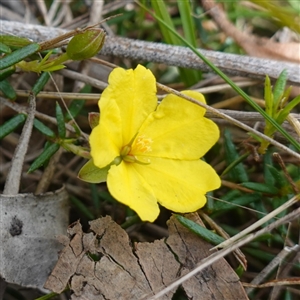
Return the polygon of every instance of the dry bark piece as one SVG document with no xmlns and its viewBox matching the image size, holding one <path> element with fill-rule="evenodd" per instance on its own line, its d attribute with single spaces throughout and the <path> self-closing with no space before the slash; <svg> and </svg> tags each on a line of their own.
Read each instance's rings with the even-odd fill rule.
<svg viewBox="0 0 300 300">
<path fill-rule="evenodd" d="M 180 264 L 174 255 L 170 250 L 164 240 L 158 240 L 153 243 L 138 243 L 136 246 L 136 255 L 138 256 L 140 265 L 144 272 L 151 287 L 151 290 L 156 291 L 166 286 L 172 282 L 178 275 L 180 271 Z M 174 291 L 165 295 L 160 299 L 172 299 Z"/>
<path fill-rule="evenodd" d="M 56 236 L 65 233 L 65 229 L 69 223 L 68 218 L 68 195 L 64 188 L 54 192 L 50 192 L 39 195 L 28 194 L 6 195 L 0 195 L 0 277 L 4 278 L 6 282 L 17 284 L 24 287 L 42 288 L 57 260 L 57 253 L 62 249 L 62 245 L 56 240 Z"/>
<path fill-rule="evenodd" d="M 220 259 L 218 262 L 213 264 L 192 278 L 183 283 L 183 288 L 190 299 L 212 300 L 211 299 L 225 300 L 229 299 L 236 300 L 248 299 L 244 290 L 241 285 L 238 277 L 225 259 Z M 172 218 L 169 224 L 169 230 L 170 236 L 166 242 L 172 251 L 172 252 L 177 254 L 178 259 L 182 265 L 180 275 L 184 275 L 193 269 L 200 260 L 212 254 L 210 250 L 213 247 L 209 243 L 200 238 Z M 203 226 L 201 220 L 197 214 L 189 214 L 188 217 L 197 223 Z"/>
<path fill-rule="evenodd" d="M 130 299 L 134 300 L 146 299 L 162 288 L 167 286 L 181 275 L 190 271 L 203 258 L 209 255 L 210 244 L 204 241 L 181 225 L 173 216 L 169 222 L 169 228 L 170 236 L 165 239 L 158 240 L 153 243 L 137 243 L 132 249 L 127 233 L 109 217 L 104 217 L 90 222 L 92 232 L 88 234 L 83 233 L 79 223 L 72 224 L 68 231 L 70 242 L 62 252 L 56 266 L 46 282 L 45 287 L 57 293 L 61 293 L 68 284 L 73 292 L 72 298 L 77 300 L 84 299 L 94 300 L 98 299 L 125 300 Z M 189 299 L 227 299 L 248 299 L 238 277 L 225 260 L 222 259 L 183 284 L 184 289 Z M 161 298 L 165 300 L 172 299 L 175 289 Z M 200 218 L 195 214 L 189 214 L 196 222 L 201 223 Z"/>
</svg>

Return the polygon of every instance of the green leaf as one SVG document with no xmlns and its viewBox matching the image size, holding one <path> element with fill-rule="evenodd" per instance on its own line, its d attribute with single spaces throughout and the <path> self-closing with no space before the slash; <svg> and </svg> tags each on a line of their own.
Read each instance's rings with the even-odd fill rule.
<svg viewBox="0 0 300 300">
<path fill-rule="evenodd" d="M 0 126 L 0 140 L 12 132 L 22 124 L 23 124 L 26 119 L 27 116 L 23 114 L 18 114 L 10 119 Z"/>
<path fill-rule="evenodd" d="M 261 200 L 261 194 L 257 193 L 252 193 L 254 194 L 245 194 L 237 196 L 230 200 L 227 200 L 227 203 L 222 201 L 223 202 L 219 202 L 217 201 L 214 203 L 213 212 L 226 211 L 234 209 L 236 209 L 237 206 L 244 206 L 257 201 Z M 221 199 L 224 200 L 226 199 Z"/>
<path fill-rule="evenodd" d="M 32 43 L 11 53 L 0 59 L 0 70 L 2 70 L 19 62 L 38 51 L 40 49 L 40 45 L 36 43 Z"/>
<path fill-rule="evenodd" d="M 227 168 L 226 170 L 230 175 L 235 182 L 243 182 L 248 181 L 248 176 L 243 164 L 241 162 L 240 164 L 241 158 L 239 155 L 236 150 L 234 143 L 232 141 L 231 135 L 229 130 L 225 130 L 224 132 L 225 142 L 224 144 L 225 148 L 225 152 L 227 164 L 231 166 L 231 169 Z M 244 160 L 245 156 L 245 155 L 242 157 Z"/>
<path fill-rule="evenodd" d="M 14 100 L 17 98 L 17 95 L 14 89 L 10 83 L 5 79 L 1 81 L 0 82 L 0 89 L 6 98 L 7 98 L 13 101 Z"/>
<path fill-rule="evenodd" d="M 46 147 L 43 151 L 31 165 L 28 171 L 28 173 L 30 173 L 34 171 L 48 162 L 49 159 L 57 152 L 60 147 L 60 145 L 55 143 L 53 143 L 49 145 L 51 146 Z"/>
<path fill-rule="evenodd" d="M 94 165 L 92 159 L 91 159 L 83 166 L 79 172 L 78 177 L 80 179 L 87 182 L 94 183 L 98 183 L 105 182 L 107 179 L 108 170 L 110 169 L 111 165 L 111 164 L 103 168 L 99 168 Z"/>
<path fill-rule="evenodd" d="M 8 54 L 12 52 L 10 48 L 11 47 L 9 47 L 5 44 L 1 42 L 0 43 L 0 53 L 3 53 Z"/>
<path fill-rule="evenodd" d="M 60 70 L 65 68 L 66 66 L 62 64 L 58 64 L 60 65 L 56 65 L 47 67 L 41 66 L 42 71 L 47 72 L 52 72 Z"/>
<path fill-rule="evenodd" d="M 288 103 L 280 112 L 276 120 L 277 120 L 278 123 L 281 124 L 285 121 L 288 115 L 291 111 L 294 108 L 298 105 L 300 104 L 300 95 L 298 95 L 298 96 Z"/>
<path fill-rule="evenodd" d="M 58 134 L 61 139 L 64 139 L 66 135 L 66 129 L 65 125 L 64 116 L 63 112 L 59 104 L 56 101 L 56 117 L 58 129 Z"/>
<path fill-rule="evenodd" d="M 280 102 L 284 93 L 285 88 L 287 79 L 287 75 L 288 75 L 286 70 L 283 70 L 280 74 L 277 80 L 273 90 L 273 111 L 274 113 L 278 111 L 280 106 Z"/>
<path fill-rule="evenodd" d="M 50 73 L 46 72 L 44 72 L 38 79 L 35 84 L 33 88 L 32 89 L 33 94 L 36 95 L 42 90 L 48 81 L 50 77 Z"/>
<path fill-rule="evenodd" d="M 190 10 L 190 6 L 188 1 L 184 0 L 178 2 L 179 7 L 183 25 L 185 33 L 189 42 L 196 46 L 196 41 L 194 31 L 195 33 L 195 29 L 192 24 L 192 20 Z M 175 32 L 175 27 L 173 22 L 171 18 L 166 5 L 164 1 L 151 0 L 151 4 L 156 14 L 168 24 L 168 27 L 172 28 Z M 201 72 L 194 70 L 190 70 L 183 68 L 179 68 L 180 76 L 185 83 L 190 86 L 194 84 L 200 80 L 201 76 Z M 163 37 L 165 42 L 172 45 L 182 45 L 182 41 L 177 37 L 169 30 L 164 25 L 159 22 L 159 26 Z"/>
<path fill-rule="evenodd" d="M 191 4 L 189 0 L 182 0 L 177 2 L 177 3 L 179 10 L 183 28 L 184 35 L 187 41 L 189 41 L 192 45 L 196 47 L 197 45 L 195 33 L 195 26 L 193 21 L 192 16 Z"/>
<path fill-rule="evenodd" d="M 9 67 L 3 70 L 0 70 L 0 81 L 4 80 L 5 79 L 11 75 L 15 72 L 15 66 L 10 66 L 12 67 Z"/>
<path fill-rule="evenodd" d="M 267 74 L 265 81 L 264 91 L 265 109 L 266 113 L 271 117 L 273 117 L 273 95 L 272 91 L 271 82 L 269 77 Z"/>
<path fill-rule="evenodd" d="M 53 138 L 57 137 L 56 136 L 54 132 L 47 126 L 42 123 L 42 122 L 37 119 L 34 119 L 34 121 L 33 126 L 43 134 L 48 137 Z"/>
<path fill-rule="evenodd" d="M 182 1 L 177 1 L 178 9 L 179 7 L 180 16 L 183 28 L 184 35 L 185 39 L 195 47 L 197 47 L 197 42 L 195 32 L 195 26 L 192 15 L 193 15 L 191 7 L 191 2 L 188 0 L 180 0 Z M 184 76 L 185 80 L 185 83 L 189 86 L 190 86 L 201 80 L 202 73 L 198 70 L 189 69 L 189 70 L 179 68 L 181 76 Z"/>
<path fill-rule="evenodd" d="M 292 86 L 289 86 L 284 92 L 282 96 L 281 102 L 280 104 L 280 108 L 283 108 L 286 104 L 287 103 L 291 93 L 292 89 L 293 89 Z"/>
<path fill-rule="evenodd" d="M 163 19 L 165 23 L 175 31 L 175 27 L 174 26 L 171 18 L 164 1 L 151 0 L 151 4 L 156 14 L 159 18 Z M 181 43 L 179 39 L 170 32 L 170 30 L 164 26 L 159 22 L 160 29 L 166 43 L 176 45 L 181 45 Z"/>
<path fill-rule="evenodd" d="M 99 211 L 101 206 L 101 202 L 100 198 L 96 184 L 90 184 L 91 196 L 93 204 L 94 208 L 95 206 L 96 211 Z"/>
<path fill-rule="evenodd" d="M 264 177 L 265 183 L 269 185 L 275 185 L 275 179 L 270 170 L 270 167 L 273 167 L 272 153 L 271 151 L 267 151 L 263 157 L 263 161 Z"/>
<path fill-rule="evenodd" d="M 225 239 L 212 231 L 207 229 L 208 228 L 203 227 L 191 220 L 179 215 L 176 215 L 176 219 L 184 226 L 194 233 L 213 245 L 217 245 L 224 241 L 225 241 Z"/>
<path fill-rule="evenodd" d="M 69 121 L 77 116 L 84 106 L 86 101 L 85 100 L 77 99 L 75 100 L 73 100 L 68 108 L 68 111 L 65 116 L 65 121 L 67 122 Z M 70 117 L 72 116 L 72 118 Z M 71 113 L 71 116 L 70 115 Z"/>
<path fill-rule="evenodd" d="M 244 271 L 245 271 L 243 266 L 241 265 L 239 265 L 235 270 L 235 271 L 239 278 L 241 278 L 244 273 Z"/>
<path fill-rule="evenodd" d="M 269 165 L 268 167 L 269 171 L 272 175 L 275 181 L 274 186 L 278 186 L 276 187 L 281 188 L 287 185 L 287 180 L 282 172 L 277 169 L 273 166 Z"/>
<path fill-rule="evenodd" d="M 21 37 L 9 35 L 0 35 L 0 42 L 10 47 L 14 47 L 18 48 L 26 46 L 30 44 L 32 44 L 32 40 L 31 42 L 29 39 Z"/>
<path fill-rule="evenodd" d="M 245 187 L 254 191 L 270 194 L 274 194 L 275 195 L 279 193 L 279 191 L 275 186 L 269 185 L 262 183 L 249 182 L 245 182 L 240 185 L 244 187 Z"/>
<path fill-rule="evenodd" d="M 53 298 L 57 296 L 58 296 L 58 294 L 53 292 L 50 293 L 45 295 L 44 295 L 41 297 L 34 299 L 37 300 L 48 300 Z"/>
</svg>

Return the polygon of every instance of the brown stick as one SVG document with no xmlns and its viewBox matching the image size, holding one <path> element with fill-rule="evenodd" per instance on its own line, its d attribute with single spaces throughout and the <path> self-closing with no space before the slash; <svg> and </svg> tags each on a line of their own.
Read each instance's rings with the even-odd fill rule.
<svg viewBox="0 0 300 300">
<path fill-rule="evenodd" d="M 106 41 L 101 51 L 102 55 L 111 55 L 124 58 L 127 58 L 138 61 L 148 61 L 187 68 L 198 69 L 206 71 L 210 70 L 208 66 L 203 63 L 191 50 L 185 47 L 168 45 L 159 43 L 146 42 L 124 38 L 107 36 Z M 226 73 L 232 75 L 236 75 L 264 80 L 267 73 L 272 80 L 277 79 L 282 70 L 285 69 L 288 71 L 288 84 L 300 86 L 300 81 L 299 64 L 289 63 L 279 61 L 239 55 L 229 54 L 214 51 L 200 50 L 203 54 L 219 68 Z M 30 38 L 34 41 L 41 41 L 56 37 L 67 32 L 66 30 L 29 24 L 25 24 L 1 20 L 1 30 L 5 34 L 13 34 L 18 36 Z"/>
</svg>

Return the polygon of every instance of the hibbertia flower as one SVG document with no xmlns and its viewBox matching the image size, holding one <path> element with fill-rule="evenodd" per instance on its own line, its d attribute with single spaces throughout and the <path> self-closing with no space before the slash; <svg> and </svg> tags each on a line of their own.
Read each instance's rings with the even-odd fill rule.
<svg viewBox="0 0 300 300">
<path fill-rule="evenodd" d="M 152 72 L 139 64 L 135 69 L 125 70 L 121 68 L 114 69 L 109 76 L 109 85 L 103 92 L 99 101 L 100 117 L 98 125 L 94 127 L 90 136 L 91 155 L 92 159 L 83 167 L 79 174 L 80 179 L 92 182 L 98 182 L 107 181 L 108 190 L 115 199 L 131 208 L 145 221 L 154 221 L 159 214 L 159 204 L 175 212 L 187 213 L 195 211 L 204 206 L 206 202 L 206 192 L 217 189 L 220 185 L 220 178 L 212 167 L 200 158 L 215 144 L 219 137 L 219 130 L 214 122 L 204 117 L 205 109 L 173 94 L 168 95 L 158 104 L 156 94 L 156 82 Z M 185 91 L 183 93 L 205 103 L 203 95 L 193 91 Z"/>
</svg>

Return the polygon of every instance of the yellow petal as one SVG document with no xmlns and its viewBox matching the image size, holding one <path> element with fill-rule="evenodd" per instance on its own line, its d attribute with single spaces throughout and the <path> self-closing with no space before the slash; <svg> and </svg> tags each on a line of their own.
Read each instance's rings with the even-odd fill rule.
<svg viewBox="0 0 300 300">
<path fill-rule="evenodd" d="M 117 68 L 112 71 L 109 77 L 109 84 L 102 94 L 99 103 L 100 112 L 102 117 L 102 113 L 105 112 L 107 104 L 112 101 L 115 101 L 120 111 L 120 115 L 122 122 L 122 131 L 123 145 L 128 144 L 136 134 L 141 125 L 147 117 L 157 106 L 156 87 L 156 83 L 155 78 L 151 72 L 151 71 L 140 65 L 138 65 L 135 70 L 125 70 L 121 68 Z"/>
<path fill-rule="evenodd" d="M 179 212 L 183 213 L 195 211 L 204 206 L 206 202 L 205 194 L 220 187 L 221 180 L 213 168 L 208 164 L 201 160 L 187 161 L 183 161 L 159 158 L 150 158 L 151 162 L 149 165 L 145 165 L 135 164 L 135 168 L 140 175 L 148 182 L 160 204 L 165 207 L 175 212 Z"/>
<path fill-rule="evenodd" d="M 151 151 L 142 151 L 141 147 L 137 147 L 131 153 L 138 156 L 146 155 L 150 156 L 177 159 L 193 160 L 201 157 L 215 144 L 219 137 L 219 130 L 216 124 L 210 120 L 203 117 L 205 109 L 197 105 L 187 101 L 175 95 L 171 94 L 164 98 L 155 112 L 151 113 L 140 129 L 136 141 L 141 137 L 146 141 L 151 141 Z M 183 93 L 205 103 L 204 97 L 199 93 L 191 91 L 186 91 Z M 135 141 L 133 147 L 137 146 Z"/>
<path fill-rule="evenodd" d="M 121 164 L 112 166 L 109 171 L 107 181 L 109 191 L 114 198 L 120 202 L 128 206 L 136 212 L 143 221 L 148 221 L 152 222 L 158 217 L 159 213 L 159 207 L 156 199 L 150 186 L 140 174 L 135 170 L 136 163 L 129 163 L 121 162 Z"/>
<path fill-rule="evenodd" d="M 89 140 L 91 148 L 91 154 L 94 163 L 98 168 L 102 168 L 106 166 L 112 162 L 116 157 L 120 155 L 120 150 L 122 147 L 122 141 L 121 122 L 120 111 L 115 101 L 111 101 L 106 104 L 105 110 L 101 113 L 100 118 L 99 124 L 92 131 Z"/>
</svg>

